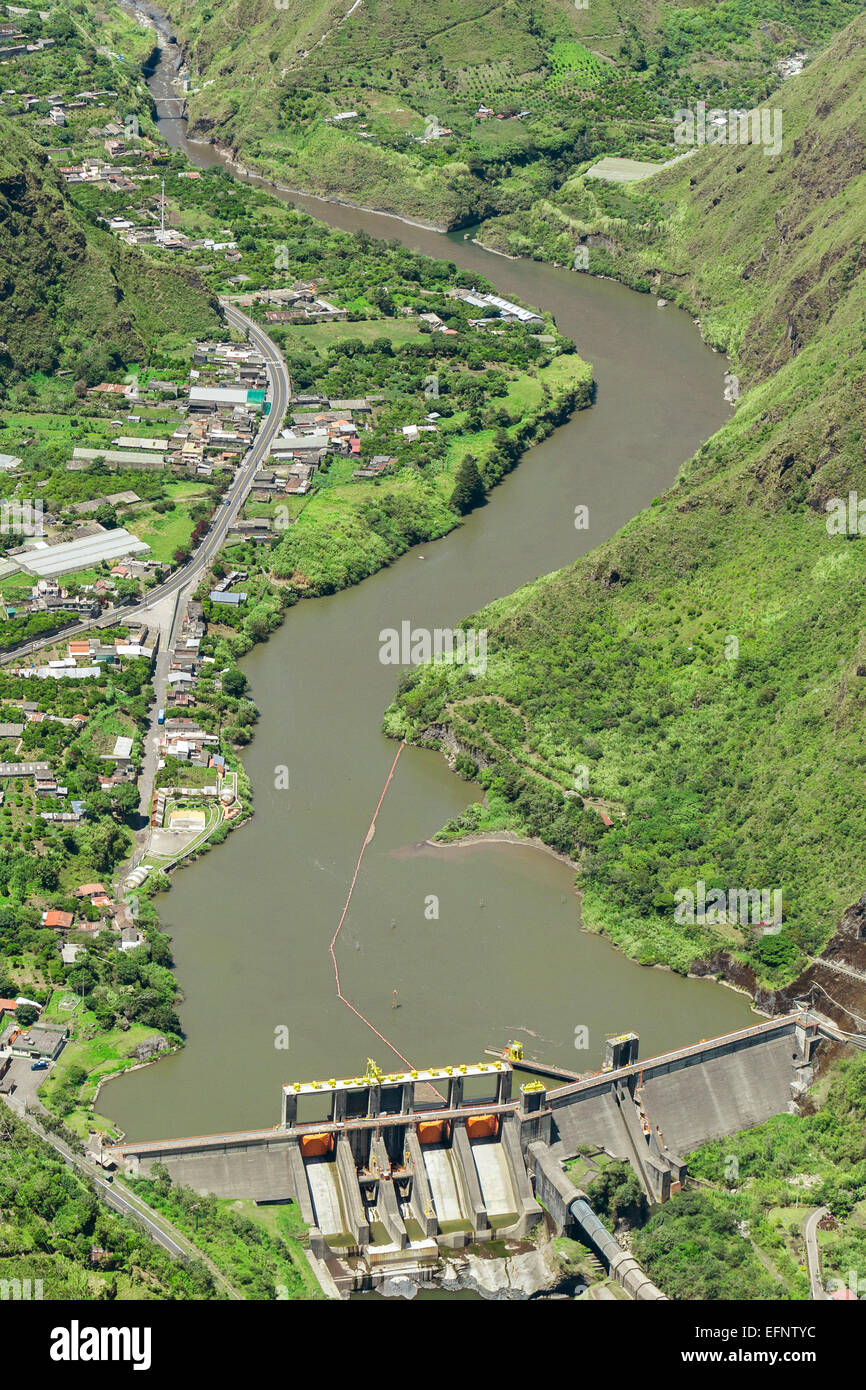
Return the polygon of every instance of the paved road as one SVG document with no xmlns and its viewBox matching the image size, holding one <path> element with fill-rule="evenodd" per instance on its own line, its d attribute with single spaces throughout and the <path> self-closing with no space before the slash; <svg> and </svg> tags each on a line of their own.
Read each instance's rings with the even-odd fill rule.
<svg viewBox="0 0 866 1390">
<path fill-rule="evenodd" d="M 94 1162 L 76 1153 L 61 1139 L 43 1128 L 33 1114 L 20 1112 L 11 1106 L 14 1114 L 41 1139 L 55 1149 L 67 1164 L 74 1167 L 91 1185 L 106 1204 L 122 1216 L 133 1219 L 141 1225 L 150 1237 L 176 1259 L 199 1259 L 205 1264 L 216 1281 L 232 1299 L 242 1301 L 242 1297 L 207 1256 L 196 1247 L 163 1216 L 154 1212 L 144 1201 L 116 1183 L 106 1179 L 101 1168 Z"/>
<path fill-rule="evenodd" d="M 263 420 L 249 452 L 239 467 L 210 528 L 187 564 L 175 571 L 164 583 L 149 591 L 145 600 L 139 603 L 112 609 L 96 618 L 62 629 L 63 640 L 94 628 L 132 619 L 142 619 L 146 611 L 159 601 L 195 585 L 217 554 L 232 523 L 236 518 L 248 496 L 255 473 L 268 455 L 272 441 L 280 431 L 291 395 L 291 383 L 287 367 L 275 344 L 254 321 L 233 306 L 223 303 L 222 308 L 230 324 L 244 332 L 262 353 L 268 366 L 270 412 Z M 8 664 L 57 641 L 56 633 L 52 638 L 33 641 L 6 652 L 0 659 L 0 664 Z"/>
<path fill-rule="evenodd" d="M 249 317 L 224 302 L 223 309 L 230 323 L 246 333 L 262 352 L 269 366 L 269 384 L 270 414 L 264 418 L 250 451 L 242 463 L 210 530 L 187 566 L 148 596 L 146 605 L 140 605 L 136 611 L 140 613 L 158 598 L 174 594 L 174 608 L 170 630 L 161 642 L 153 674 L 154 698 L 143 740 L 143 761 L 139 779 L 140 796 L 139 813 L 143 823 L 136 836 L 136 860 L 149 843 L 149 820 L 158 762 L 157 746 L 160 738 L 158 711 L 166 705 L 170 654 L 177 637 L 189 592 L 196 587 L 203 570 L 216 555 L 228 530 L 247 498 L 256 471 L 268 455 L 272 441 L 281 428 L 291 393 L 291 383 L 287 367 L 272 340 Z M 118 877 L 120 884 L 129 870 L 129 866 L 124 864 Z"/>
<path fill-rule="evenodd" d="M 827 1300 L 828 1296 L 824 1288 L 821 1276 L 817 1237 L 817 1229 L 818 1223 L 828 1212 L 827 1207 L 821 1207 L 812 1212 L 806 1219 L 803 1226 L 810 1283 L 810 1299 L 818 1301 Z"/>
</svg>

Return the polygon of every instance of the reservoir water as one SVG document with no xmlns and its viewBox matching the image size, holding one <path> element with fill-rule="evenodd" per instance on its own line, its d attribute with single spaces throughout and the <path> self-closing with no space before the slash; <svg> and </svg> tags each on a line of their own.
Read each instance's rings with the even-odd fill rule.
<svg viewBox="0 0 866 1390">
<path fill-rule="evenodd" d="M 371 1055 L 388 1071 L 400 1062 L 337 998 L 328 945 L 340 917 L 359 852 L 397 747 L 380 733 L 381 713 L 394 695 L 397 672 L 379 663 L 379 631 L 408 619 L 416 626 L 445 628 L 537 576 L 568 564 L 609 536 L 672 482 L 680 465 L 729 415 L 723 399 L 724 359 L 704 346 L 690 317 L 616 285 L 540 264 L 493 256 L 459 233 L 446 236 L 395 219 L 292 193 L 288 199 L 333 226 L 389 237 L 486 275 L 500 292 L 549 309 L 596 371 L 597 401 L 528 454 L 485 505 L 447 538 L 418 548 L 356 588 L 292 608 L 281 630 L 242 662 L 262 717 L 244 758 L 255 792 L 255 818 L 213 853 L 174 875 L 172 889 L 159 903 L 186 999 L 180 1011 L 188 1043 L 180 1053 L 105 1086 L 98 1107 L 132 1138 L 154 1138 L 276 1124 L 282 1082 L 356 1074 Z M 606 1032 L 638 1030 L 643 1056 L 742 1026 L 751 1018 L 747 998 L 715 984 L 639 967 L 581 928 L 573 875 L 566 865 L 535 849 L 503 844 L 434 848 L 423 843 L 478 794 L 452 774 L 438 753 L 405 749 L 368 849 L 338 948 L 343 990 L 415 1066 L 477 1060 L 486 1046 L 519 1037 L 531 1055 L 577 1070 L 599 1066 Z M 213 147 L 187 141 L 183 121 L 163 119 L 165 137 L 201 166 L 224 161 Z M 170 96 L 175 51 L 167 46 L 149 86 L 157 100 Z M 574 508 L 589 507 L 590 531 L 574 530 Z M 289 768 L 289 790 L 275 789 L 275 768 Z M 589 1050 L 575 1051 L 576 1029 L 588 1028 Z M 424 917 L 429 895 L 439 898 L 439 920 Z M 275 1048 L 276 1030 L 288 1028 L 289 1050 Z"/>
</svg>

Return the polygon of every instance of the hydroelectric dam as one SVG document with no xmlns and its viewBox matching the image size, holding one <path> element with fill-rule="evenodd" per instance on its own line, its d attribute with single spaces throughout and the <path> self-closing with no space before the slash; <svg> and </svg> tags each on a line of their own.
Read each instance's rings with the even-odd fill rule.
<svg viewBox="0 0 866 1390">
<path fill-rule="evenodd" d="M 815 1053 L 839 1040 L 818 1015 L 798 1012 L 642 1061 L 634 1032 L 607 1039 L 602 1070 L 553 1087 L 540 1075 L 512 1090 L 523 1052 L 515 1043 L 496 1060 L 385 1074 L 370 1059 L 362 1076 L 283 1085 L 279 1123 L 273 1128 L 163 1140 L 106 1144 L 101 1134 L 91 1135 L 91 1147 L 103 1165 L 147 1176 L 160 1164 L 176 1183 L 220 1197 L 270 1202 L 294 1201 L 310 1230 L 310 1255 L 327 1268 L 330 1284 L 340 1293 L 377 1286 L 385 1277 L 431 1278 L 443 1252 L 498 1237 L 522 1238 L 542 1217 L 541 1202 L 559 1230 L 584 1239 L 633 1298 L 663 1298 L 632 1258 L 603 1228 L 562 1165 L 583 1150 L 601 1151 L 631 1164 L 651 1204 L 662 1203 L 683 1184 L 689 1150 L 782 1113 L 795 1112 L 814 1075 Z"/>
</svg>

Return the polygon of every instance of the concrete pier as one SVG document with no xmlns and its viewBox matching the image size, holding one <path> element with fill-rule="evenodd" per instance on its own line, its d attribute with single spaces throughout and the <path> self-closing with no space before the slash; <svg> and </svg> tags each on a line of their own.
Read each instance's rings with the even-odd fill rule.
<svg viewBox="0 0 866 1390">
<path fill-rule="evenodd" d="M 468 1205 L 471 1215 L 473 1235 L 476 1240 L 490 1239 L 491 1235 L 490 1221 L 484 1201 L 471 1147 L 467 1135 L 465 1125 L 456 1124 L 453 1133 L 453 1150 L 457 1163 L 454 1168 L 462 1175 L 465 1186 Z"/>
<path fill-rule="evenodd" d="M 420 1145 L 415 1131 L 411 1129 L 406 1132 L 406 1147 L 412 1175 L 411 1205 L 414 1216 L 426 1236 L 434 1236 L 437 1229 L 437 1220 L 430 1187 Z"/>
</svg>

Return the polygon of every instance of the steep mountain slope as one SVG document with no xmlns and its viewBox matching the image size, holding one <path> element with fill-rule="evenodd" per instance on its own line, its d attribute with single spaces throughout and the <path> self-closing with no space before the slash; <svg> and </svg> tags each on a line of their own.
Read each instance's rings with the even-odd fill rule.
<svg viewBox="0 0 866 1390">
<path fill-rule="evenodd" d="M 399 0 L 227 0 L 216 7 L 207 0 L 169 0 L 168 6 L 191 66 L 190 114 L 195 132 L 221 141 L 290 185 L 452 225 L 530 210 L 584 162 L 602 152 L 663 157 L 671 144 L 670 116 L 679 104 L 702 97 L 732 105 L 750 105 L 774 86 L 778 62 L 802 48 L 821 44 L 863 8 L 862 0 L 708 0 L 689 6 L 652 0 L 594 0 L 581 8 L 569 0 L 502 0 L 438 0 L 425 6 Z"/>
<path fill-rule="evenodd" d="M 863 441 L 866 420 L 864 95 L 866 22 L 859 18 L 811 69 L 771 99 L 784 113 L 784 151 L 773 161 L 758 147 L 709 147 L 628 197 L 634 212 L 602 227 L 609 267 L 625 279 L 652 281 L 699 313 L 712 340 L 727 347 L 746 390 L 730 422 L 684 467 L 676 485 L 607 544 L 572 566 L 490 606 L 471 623 L 489 628 L 489 671 L 476 679 L 453 667 L 410 674 L 385 720 L 390 731 L 435 744 L 449 727 L 489 793 L 489 808 L 465 816 L 462 830 L 507 825 L 539 836 L 581 860 L 585 919 L 644 962 L 665 961 L 682 970 L 725 949 L 772 985 L 792 979 L 863 890 L 863 717 L 866 710 L 866 602 L 862 530 L 835 522 L 851 490 L 866 495 Z M 700 881 L 710 889 L 781 891 L 783 930 L 766 934 L 758 923 L 682 922 L 674 915 L 678 889 L 696 890 Z M 573 793 L 564 798 L 539 773 Z"/>
<path fill-rule="evenodd" d="M 196 278 L 173 268 L 162 269 L 117 242 L 106 231 L 85 220 L 72 205 L 59 178 L 41 154 L 11 122 L 0 120 L 0 379 L 63 366 L 75 369 L 96 355 L 107 366 L 147 360 L 151 343 L 162 334 L 174 331 L 206 333 L 217 323 L 216 301 Z"/>
</svg>

